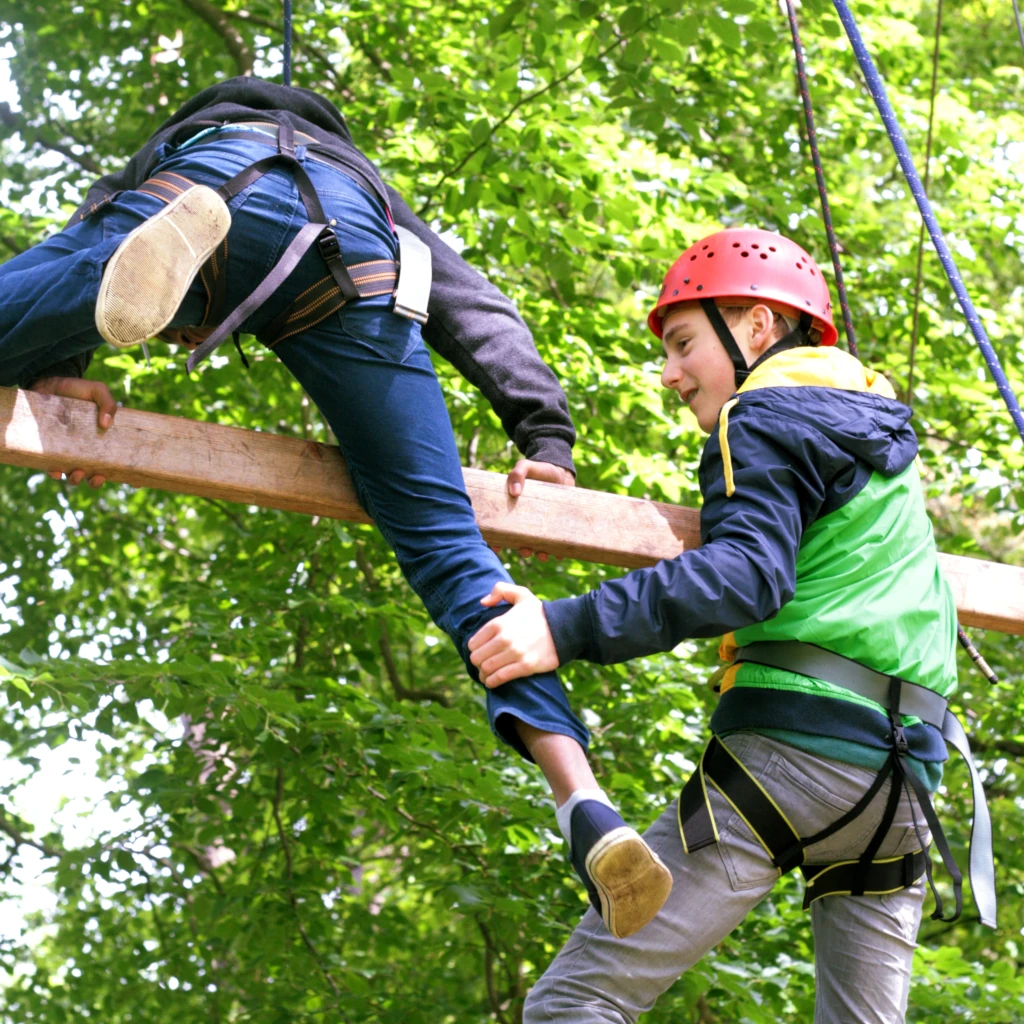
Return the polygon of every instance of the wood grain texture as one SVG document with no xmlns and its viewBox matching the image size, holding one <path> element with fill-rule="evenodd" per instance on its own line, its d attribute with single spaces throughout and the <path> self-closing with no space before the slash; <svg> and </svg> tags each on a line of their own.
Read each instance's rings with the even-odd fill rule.
<svg viewBox="0 0 1024 1024">
<path fill-rule="evenodd" d="M 117 482 L 357 522 L 371 522 L 360 505 L 345 464 L 336 448 L 293 438 L 123 408 L 117 411 L 113 427 L 100 431 L 93 403 L 0 387 L 0 462 L 41 470 L 80 468 Z M 482 531 L 488 542 L 627 568 L 646 566 L 699 546 L 699 512 L 690 508 L 528 480 L 522 496 L 514 500 L 507 493 L 504 474 L 465 469 L 465 481 Z M 940 562 L 952 586 L 962 623 L 1012 633 L 1024 633 L 1024 568 L 943 554 Z"/>
</svg>

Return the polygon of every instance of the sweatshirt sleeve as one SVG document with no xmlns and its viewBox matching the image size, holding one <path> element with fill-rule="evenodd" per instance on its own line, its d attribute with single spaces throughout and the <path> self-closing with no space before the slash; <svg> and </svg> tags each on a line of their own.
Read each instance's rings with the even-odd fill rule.
<svg viewBox="0 0 1024 1024">
<path fill-rule="evenodd" d="M 396 223 L 417 235 L 431 249 L 433 278 L 428 308 L 429 319 L 423 330 L 424 340 L 484 394 L 501 421 L 505 431 L 525 457 L 550 463 L 575 472 L 571 452 L 576 436 L 565 395 L 553 372 L 541 359 L 530 332 L 511 301 L 459 255 L 414 214 L 398 193 L 388 186 L 389 200 Z"/>
<path fill-rule="evenodd" d="M 684 639 L 715 636 L 772 618 L 795 593 L 797 555 L 804 529 L 816 518 L 825 498 L 828 480 L 834 476 L 835 449 L 817 433 L 753 409 L 745 413 L 739 405 L 728 423 L 728 445 L 736 489 L 730 498 L 726 493 L 723 456 L 717 430 L 708 440 L 701 460 L 700 479 L 704 502 L 701 514 L 702 547 L 607 583 L 581 597 L 545 602 L 545 611 L 561 664 L 579 658 L 605 665 L 671 649 Z"/>
</svg>

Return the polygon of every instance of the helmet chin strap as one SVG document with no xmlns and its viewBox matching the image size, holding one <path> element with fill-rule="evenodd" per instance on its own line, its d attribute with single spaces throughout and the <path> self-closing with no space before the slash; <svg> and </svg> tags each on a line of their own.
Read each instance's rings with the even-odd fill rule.
<svg viewBox="0 0 1024 1024">
<path fill-rule="evenodd" d="M 745 357 L 714 299 L 707 298 L 699 300 L 700 304 L 730 358 L 734 368 L 736 389 L 740 388 L 754 369 L 774 355 L 782 351 L 801 346 L 812 345 L 809 332 L 813 324 L 813 317 L 805 311 L 801 313 L 797 327 L 767 349 L 752 365 L 748 366 Z"/>
</svg>

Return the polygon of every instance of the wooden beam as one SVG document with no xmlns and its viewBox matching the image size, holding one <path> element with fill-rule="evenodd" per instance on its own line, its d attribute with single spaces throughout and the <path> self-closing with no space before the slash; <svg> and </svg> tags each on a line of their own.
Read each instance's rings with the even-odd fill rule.
<svg viewBox="0 0 1024 1024">
<path fill-rule="evenodd" d="M 109 431 L 99 431 L 94 404 L 0 387 L 0 462 L 41 470 L 82 468 L 117 482 L 357 522 L 371 522 L 359 502 L 343 460 L 336 448 L 288 437 L 123 408 Z M 490 543 L 629 568 L 645 566 L 699 546 L 699 512 L 690 508 L 528 480 L 522 497 L 513 500 L 507 493 L 504 474 L 465 469 L 465 480 L 482 532 Z M 1010 633 L 1024 634 L 1024 569 L 941 553 L 940 562 L 952 586 L 962 623 Z"/>
</svg>

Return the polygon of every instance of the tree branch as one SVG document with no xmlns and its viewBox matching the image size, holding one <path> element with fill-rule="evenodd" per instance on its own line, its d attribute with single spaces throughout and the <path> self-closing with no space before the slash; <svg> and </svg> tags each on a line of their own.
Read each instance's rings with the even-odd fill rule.
<svg viewBox="0 0 1024 1024">
<path fill-rule="evenodd" d="M 504 1011 L 498 994 L 494 976 L 494 962 L 499 955 L 489 931 L 481 919 L 477 918 L 477 923 L 485 944 L 485 976 L 489 1000 L 493 1014 L 500 1024 L 509 1024 L 509 1020 Z"/>
<path fill-rule="evenodd" d="M 15 847 L 28 846 L 35 849 L 48 857 L 61 858 L 64 852 L 39 841 L 27 837 L 5 818 L 2 812 L 0 812 L 0 830 L 14 841 Z"/>
<path fill-rule="evenodd" d="M 276 789 L 272 807 L 274 818 L 284 854 L 286 867 L 286 884 L 290 904 L 296 919 L 297 926 L 303 942 L 319 970 L 337 998 L 341 998 L 341 990 L 325 966 L 320 955 L 308 934 L 302 921 L 293 885 L 293 863 L 291 850 L 282 821 L 280 810 L 283 797 L 283 770 L 278 767 L 276 775 Z"/>
<path fill-rule="evenodd" d="M 24 115 L 15 113 L 7 102 L 0 102 L 0 120 L 9 133 L 19 132 L 29 145 L 37 145 L 60 154 L 83 169 L 98 176 L 103 174 L 103 168 L 88 153 L 76 154 L 70 146 L 49 138 L 44 129 L 31 125 Z M 52 126 L 53 122 L 47 120 L 47 124 Z"/>
<path fill-rule="evenodd" d="M 424 203 L 416 213 L 421 219 L 428 212 L 444 182 L 455 176 L 476 154 L 489 145 L 494 135 L 519 109 L 562 84 L 578 71 L 589 58 L 585 55 L 580 61 L 560 76 L 553 79 L 546 85 L 534 90 L 520 98 L 494 125 L 482 141 L 470 149 L 454 167 L 443 173 Z M 628 37 L 617 37 L 610 44 L 596 54 L 594 59 L 599 60 L 615 49 L 622 46 Z M 635 31 L 633 36 L 646 28 L 653 21 L 661 17 L 661 12 L 650 15 Z"/>
<path fill-rule="evenodd" d="M 180 0 L 183 4 L 189 8 L 219 34 L 236 63 L 239 75 L 252 76 L 254 60 L 252 50 L 244 38 L 231 23 L 227 14 L 208 0 Z"/>
<path fill-rule="evenodd" d="M 408 688 L 402 682 L 394 656 L 390 635 L 386 620 L 382 617 L 378 620 L 380 631 L 378 643 L 387 677 L 398 700 L 431 700 L 446 708 L 452 706 L 452 700 L 448 695 L 440 691 Z M 379 591 L 380 585 L 375 575 L 373 567 L 360 544 L 356 544 L 355 549 L 356 562 L 365 578 L 369 589 L 374 592 Z"/>
</svg>

